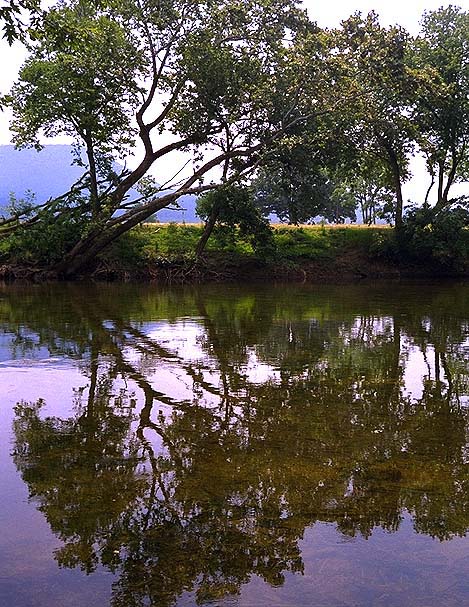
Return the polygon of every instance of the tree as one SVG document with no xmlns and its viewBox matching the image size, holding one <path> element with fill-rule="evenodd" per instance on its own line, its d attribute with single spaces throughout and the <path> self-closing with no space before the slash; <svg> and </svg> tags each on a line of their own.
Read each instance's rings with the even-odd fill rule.
<svg viewBox="0 0 469 607">
<path fill-rule="evenodd" d="M 432 179 L 430 189 L 437 183 L 437 195 L 435 213 L 447 208 L 454 201 L 450 199 L 450 189 L 456 182 L 469 178 L 469 13 L 455 6 L 450 6 L 423 14 L 421 33 L 414 42 L 409 58 L 410 64 L 416 73 L 418 85 L 416 102 L 412 118 L 418 126 L 418 143 L 426 159 L 428 169 Z"/>
<path fill-rule="evenodd" d="M 375 224 L 377 219 L 384 219 L 393 215 L 393 202 L 394 200 L 393 193 L 387 185 L 380 185 L 379 182 L 373 182 L 362 177 L 356 179 L 351 187 L 355 198 L 359 206 L 361 212 L 363 223 L 370 225 Z"/>
<path fill-rule="evenodd" d="M 280 145 L 276 149 L 261 168 L 253 184 L 257 205 L 267 214 L 273 213 L 278 216 L 280 220 L 293 224 L 305 223 L 322 214 L 327 202 L 329 193 L 326 174 L 323 169 L 322 158 L 316 145 L 308 143 L 308 134 L 289 138 Z"/>
<path fill-rule="evenodd" d="M 412 75 L 406 64 L 407 33 L 400 27 L 384 28 L 380 26 L 377 15 L 372 11 L 365 19 L 358 12 L 342 23 L 342 28 L 331 33 L 331 45 L 338 58 L 343 62 L 344 68 L 348 75 L 343 81 L 345 86 L 355 91 L 353 105 L 348 108 L 347 123 L 344 128 L 343 135 L 351 149 L 355 148 L 354 157 L 369 156 L 374 157 L 376 162 L 381 163 L 386 175 L 388 184 L 393 190 L 395 199 L 394 220 L 397 228 L 402 224 L 403 208 L 402 183 L 408 176 L 408 156 L 413 148 L 414 133 L 408 110 L 412 99 L 413 81 Z"/>
<path fill-rule="evenodd" d="M 383 163 L 372 154 L 363 153 L 350 165 L 344 164 L 338 171 L 338 175 L 350 193 L 360 211 L 363 223 L 371 225 L 376 223 L 377 219 L 392 221 L 395 211 L 395 198 L 393 189 L 389 181 L 389 175 Z"/>
<path fill-rule="evenodd" d="M 266 148 L 293 124 L 301 120 L 300 89 L 299 77 L 286 79 L 290 46 L 309 29 L 308 21 L 291 0 L 250 0 L 241 5 L 233 1 L 189 0 L 167 1 L 143 0 L 139 2 L 113 2 L 108 9 L 97 9 L 89 2 L 72 2 L 47 14 L 33 36 L 38 38 L 22 74 L 22 80 L 13 91 L 14 124 L 22 144 L 34 142 L 39 128 L 51 134 L 66 128 L 76 136 L 78 145 L 93 149 L 87 160 L 91 180 L 91 219 L 55 269 L 61 275 L 72 275 L 91 262 L 100 251 L 120 235 L 184 194 L 208 191 L 218 184 L 205 178 L 213 168 L 222 167 L 224 181 L 234 181 L 259 162 Z M 105 153 L 128 134 L 129 108 L 134 110 L 137 134 L 145 153 L 136 168 L 107 182 L 100 191 L 93 182 L 92 158 L 104 148 Z M 173 153 L 189 151 L 195 159 L 193 170 L 181 180 L 181 169 L 168 176 L 164 194 L 156 188 L 136 202 L 126 200 L 127 194 L 157 161 Z M 54 109 L 49 112 L 49 89 L 37 78 L 24 79 L 37 70 L 46 74 L 55 94 Z M 100 69 L 100 65 L 111 66 L 119 49 L 124 50 L 121 64 L 109 72 Z M 82 94 L 68 96 L 68 72 L 76 89 L 86 84 Z M 146 86 L 136 106 L 136 94 L 144 73 Z M 96 39 L 103 30 L 110 36 L 106 44 Z M 76 58 L 77 44 L 83 28 L 85 35 Z M 98 109 L 106 116 L 114 119 L 99 120 Z M 85 121 L 91 107 L 92 120 Z M 60 70 L 65 63 L 71 70 Z"/>
<path fill-rule="evenodd" d="M 268 163 L 262 167 L 254 184 L 257 205 L 261 208 L 264 213 L 273 213 L 282 221 L 297 225 L 301 223 L 308 223 L 318 216 L 334 223 L 341 223 L 347 218 L 355 220 L 356 203 L 350 189 L 345 182 L 341 181 L 337 173 L 314 165 L 307 150 L 301 146 L 294 161 L 277 159 Z"/>
<path fill-rule="evenodd" d="M 96 218 L 104 201 L 99 182 L 101 177 L 103 187 L 107 188 L 112 167 L 112 154 L 124 156 L 134 134 L 131 124 L 132 111 L 138 105 L 141 88 L 138 84 L 138 78 L 144 75 L 145 62 L 142 54 L 119 24 L 102 15 L 98 16 L 90 7 L 80 4 L 73 8 L 65 7 L 53 9 L 45 15 L 41 25 L 34 30 L 35 50 L 20 71 L 19 81 L 11 91 L 11 106 L 15 116 L 11 126 L 14 136 L 13 141 L 19 147 L 34 146 L 40 149 L 39 134 L 49 137 L 63 134 L 73 136 L 77 146 L 84 147 L 88 177 L 85 185 L 89 188 L 89 198 L 92 215 Z M 83 165 L 79 150 L 75 162 Z"/>
<path fill-rule="evenodd" d="M 215 227 L 228 230 L 232 237 L 237 228 L 241 236 L 249 239 L 255 251 L 262 255 L 266 255 L 272 252 L 274 247 L 273 236 L 268 220 L 255 203 L 252 188 L 238 185 L 223 186 L 216 190 L 208 192 L 200 197 L 197 203 L 197 213 L 205 222 L 205 227 L 196 249 L 196 256 L 201 255 L 209 238 Z"/>
</svg>

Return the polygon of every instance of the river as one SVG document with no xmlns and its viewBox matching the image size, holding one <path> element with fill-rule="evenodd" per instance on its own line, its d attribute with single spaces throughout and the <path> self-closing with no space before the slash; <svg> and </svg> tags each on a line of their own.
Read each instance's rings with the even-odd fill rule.
<svg viewBox="0 0 469 607">
<path fill-rule="evenodd" d="M 0 287 L 0 605 L 11 607 L 159 607 L 205 605 L 224 607 L 449 607 L 469 604 L 469 302 L 468 283 L 378 284 L 360 285 L 209 285 L 174 289 L 143 285 L 13 285 Z"/>
</svg>

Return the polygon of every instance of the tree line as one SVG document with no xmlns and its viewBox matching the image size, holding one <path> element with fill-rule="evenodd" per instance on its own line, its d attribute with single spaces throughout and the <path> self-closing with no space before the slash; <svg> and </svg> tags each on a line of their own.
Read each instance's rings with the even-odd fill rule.
<svg viewBox="0 0 469 607">
<path fill-rule="evenodd" d="M 7 2 L 0 15 L 4 36 L 10 41 L 20 37 L 28 49 L 28 56 L 11 91 L 0 100 L 13 111 L 11 131 L 16 146 L 41 148 L 43 138 L 68 134 L 75 144 L 74 162 L 83 168 L 82 178 L 60 197 L 34 204 L 26 200 L 12 200 L 10 215 L 0 222 L 0 237 L 6 239 L 40 230 L 62 253 L 53 271 L 70 277 L 89 265 L 101 251 L 121 235 L 186 194 L 203 195 L 198 208 L 207 226 L 197 250 L 200 255 L 216 221 L 265 227 L 267 213 L 275 213 L 283 220 L 299 224 L 320 215 L 334 222 L 355 217 L 357 204 L 365 222 L 387 218 L 401 234 L 440 230 L 454 238 L 468 223 L 467 196 L 452 197 L 452 186 L 468 178 L 469 98 L 469 14 L 453 5 L 423 14 L 420 33 L 413 37 L 401 26 L 382 27 L 376 13 L 354 14 L 333 29 L 321 29 L 294 0 L 250 0 L 241 4 L 228 0 L 111 0 L 99 2 L 68 0 L 43 10 L 34 2 Z M 405 215 L 402 185 L 410 177 L 409 160 L 417 153 L 424 156 L 431 186 Z M 124 160 L 137 144 L 137 166 L 116 173 L 114 159 Z M 163 163 L 168 176 L 163 184 L 157 184 L 149 172 Z M 31 12 L 28 27 L 21 21 L 22 8 Z M 140 197 L 131 199 L 128 193 L 136 187 Z M 189 160 L 178 165 L 182 152 Z"/>
</svg>

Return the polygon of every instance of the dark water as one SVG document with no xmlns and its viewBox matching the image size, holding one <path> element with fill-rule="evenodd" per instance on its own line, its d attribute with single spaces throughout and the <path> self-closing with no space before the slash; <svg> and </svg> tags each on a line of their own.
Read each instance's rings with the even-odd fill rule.
<svg viewBox="0 0 469 607">
<path fill-rule="evenodd" d="M 17 286 L 0 288 L 0 607 L 93 607 L 191 606 L 436 607 L 469 605 L 469 350 L 469 284 L 411 285 L 390 284 L 370 286 L 311 287 L 290 285 L 246 287 L 227 286 L 164 290 L 149 287 Z"/>
</svg>

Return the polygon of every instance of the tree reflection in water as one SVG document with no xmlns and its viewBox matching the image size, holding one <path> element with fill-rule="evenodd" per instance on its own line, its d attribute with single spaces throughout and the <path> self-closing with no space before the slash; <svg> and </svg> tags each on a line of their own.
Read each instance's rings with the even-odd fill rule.
<svg viewBox="0 0 469 607">
<path fill-rule="evenodd" d="M 14 347 L 23 354 L 30 347 L 47 347 L 51 353 L 77 358 L 87 378 L 87 386 L 75 389 L 73 415 L 64 419 L 46 416 L 43 400 L 16 405 L 14 459 L 35 503 L 64 545 L 56 553 L 58 564 L 91 572 L 100 564 L 117 573 L 112 602 L 113 606 L 171 605 L 185 591 L 195 591 L 199 603 L 235 593 L 254 573 L 273 585 L 281 585 L 286 572 L 302 572 L 303 565 L 299 543 L 306 529 L 319 521 L 334 523 L 343 535 L 369 537 L 377 527 L 396 532 L 406 510 L 412 515 L 415 531 L 443 540 L 464 535 L 469 527 L 468 426 L 468 287 L 440 289 L 377 291 L 371 299 L 367 290 L 329 288 L 316 291 L 297 288 L 228 290 L 222 298 L 218 289 L 162 291 L 94 288 L 84 295 L 72 285 L 57 297 L 53 288 L 35 294 L 19 289 L 1 301 L 15 334 Z M 425 371 L 418 396 L 410 394 L 404 381 L 418 353 Z M 198 335 L 193 347 L 178 352 L 164 331 L 170 326 L 173 336 Z M 173 380 L 165 383 L 160 378 L 170 369 Z"/>
</svg>

